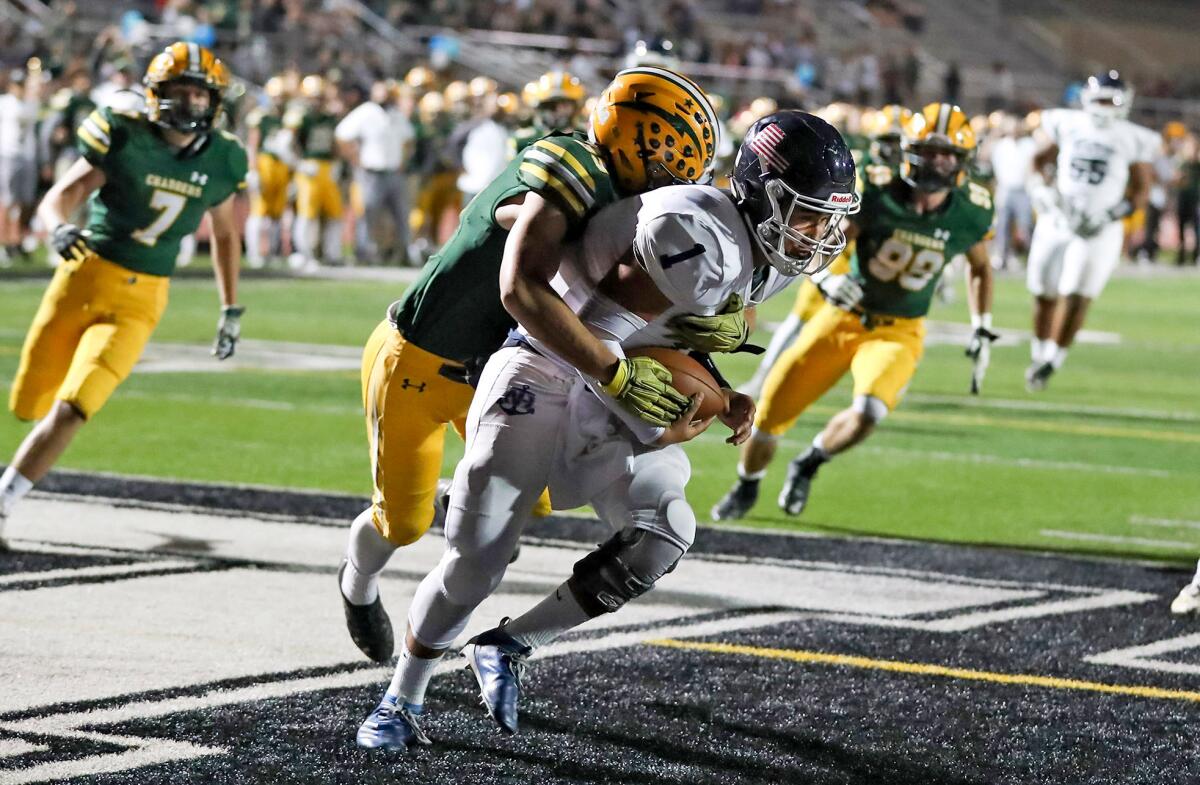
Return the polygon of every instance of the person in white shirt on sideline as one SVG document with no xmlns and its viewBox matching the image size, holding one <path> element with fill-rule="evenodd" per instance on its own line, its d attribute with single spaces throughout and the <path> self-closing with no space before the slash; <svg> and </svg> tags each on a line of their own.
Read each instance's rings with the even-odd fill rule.
<svg viewBox="0 0 1200 785">
<path fill-rule="evenodd" d="M 0 96 L 0 241 L 3 245 L 0 255 L 0 262 L 11 259 L 15 254 L 23 254 L 21 243 L 36 203 L 38 174 L 36 165 L 37 139 L 36 125 L 41 97 L 41 68 L 31 68 L 29 73 L 16 69 L 10 73 L 6 92 Z"/>
<path fill-rule="evenodd" d="M 372 264 L 387 259 L 403 260 L 407 251 L 409 201 L 403 169 L 414 134 L 412 125 L 396 104 L 391 86 L 387 81 L 377 80 L 372 84 L 369 99 L 352 110 L 337 125 L 335 135 L 341 156 L 353 167 L 355 179 L 360 189 L 364 208 L 363 225 L 357 236 L 357 257 Z M 380 223 L 385 215 L 390 217 L 393 228 L 390 250 L 382 254 L 377 240 Z"/>
<path fill-rule="evenodd" d="M 477 99 L 476 119 L 467 135 L 462 154 L 462 173 L 459 177 L 457 183 L 464 205 L 487 186 L 506 167 L 508 160 L 508 140 L 510 133 L 498 120 L 501 114 L 496 94 L 493 90 L 484 92 Z"/>
</svg>

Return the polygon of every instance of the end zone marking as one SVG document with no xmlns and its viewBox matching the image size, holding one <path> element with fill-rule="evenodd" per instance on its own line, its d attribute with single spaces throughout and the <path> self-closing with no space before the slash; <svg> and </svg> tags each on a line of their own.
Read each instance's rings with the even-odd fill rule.
<svg viewBox="0 0 1200 785">
<path fill-rule="evenodd" d="M 798 662 L 960 679 L 1003 684 L 1095 692 L 1146 698 L 1180 700 L 1200 703 L 1200 692 L 1165 689 L 1151 686 L 1112 684 L 1030 674 L 1012 674 L 951 667 L 933 664 L 886 660 L 802 650 L 777 649 L 719 643 L 690 642 L 671 639 L 648 640 L 648 645 L 721 654 L 741 655 Z"/>
</svg>

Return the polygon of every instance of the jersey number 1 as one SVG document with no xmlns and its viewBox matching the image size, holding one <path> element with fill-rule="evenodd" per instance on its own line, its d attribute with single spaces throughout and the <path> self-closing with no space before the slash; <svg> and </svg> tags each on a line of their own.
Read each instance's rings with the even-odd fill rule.
<svg viewBox="0 0 1200 785">
<path fill-rule="evenodd" d="M 154 221 L 144 228 L 130 233 L 133 238 L 147 246 L 151 247 L 155 246 L 160 236 L 173 225 L 186 205 L 188 197 L 155 188 L 150 201 L 150 207 L 157 210 L 161 211 Z"/>
</svg>

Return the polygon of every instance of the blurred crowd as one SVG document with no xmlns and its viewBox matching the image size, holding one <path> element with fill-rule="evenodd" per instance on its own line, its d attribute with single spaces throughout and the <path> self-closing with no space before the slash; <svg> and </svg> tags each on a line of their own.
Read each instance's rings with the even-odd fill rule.
<svg viewBox="0 0 1200 785">
<path fill-rule="evenodd" d="M 247 205 L 247 260 L 256 267 L 285 262 L 299 269 L 317 264 L 420 264 L 453 232 L 461 206 L 500 170 L 523 142 L 556 127 L 585 128 L 590 107 L 585 82 L 567 71 L 578 63 L 572 52 L 563 52 L 560 70 L 530 75 L 526 85 L 503 85 L 448 61 L 411 57 L 390 66 L 367 47 L 344 45 L 361 28 L 343 4 L 326 0 L 159 0 L 122 11 L 118 25 L 102 17 L 88 38 L 87 8 L 66 1 L 55 6 L 57 23 L 22 24 L 0 21 L 0 187 L 0 262 L 27 255 L 36 245 L 38 228 L 29 222 L 38 197 L 74 159 L 73 130 L 94 105 L 138 104 L 143 64 L 167 40 L 181 37 L 216 46 L 240 78 L 226 96 L 225 123 L 247 143 L 253 168 Z M 595 74 L 605 81 L 619 63 L 690 60 L 791 69 L 824 57 L 833 104 L 815 107 L 804 90 L 783 89 L 768 95 L 713 94 L 727 128 L 723 150 L 726 167 L 742 130 L 781 103 L 818 111 L 866 150 L 873 105 L 913 103 L 920 70 L 914 51 L 883 57 L 864 52 L 820 53 L 805 4 L 758 0 L 729 0 L 729 9 L 782 19 L 801 36 L 766 35 L 740 54 L 697 34 L 695 0 L 672 0 L 652 14 L 639 4 L 592 0 L 564 4 L 537 0 L 448 0 L 367 3 L 395 24 L 524 29 L 612 38 L 634 53 Z M 1024 187 L 1036 143 L 1037 111 L 1017 113 L 1008 70 L 998 62 L 988 113 L 973 120 L 980 138 L 975 177 L 995 190 L 998 205 L 997 266 L 1011 266 L 1027 246 L 1033 216 Z M 1129 223 L 1129 254 L 1152 262 L 1163 248 L 1177 249 L 1180 263 L 1195 263 L 1197 212 L 1200 207 L 1200 146 L 1193 131 L 1174 121 L 1162 128 L 1164 144 L 1150 211 Z M 221 30 L 280 36 L 289 49 L 244 47 L 222 53 Z M 665 47 L 673 38 L 702 49 L 680 53 Z M 951 71 L 944 86 L 946 99 L 957 99 Z M 772 52 L 770 62 L 747 61 L 748 53 Z"/>
</svg>

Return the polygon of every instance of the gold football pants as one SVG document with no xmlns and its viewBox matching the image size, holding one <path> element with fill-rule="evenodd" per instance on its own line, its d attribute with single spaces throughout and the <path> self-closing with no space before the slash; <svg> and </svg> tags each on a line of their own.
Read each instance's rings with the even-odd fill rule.
<svg viewBox="0 0 1200 785">
<path fill-rule="evenodd" d="M 910 381 L 922 356 L 925 327 L 923 318 L 880 317 L 872 329 L 865 328 L 860 317 L 826 303 L 805 326 L 798 338 L 779 358 L 766 378 L 754 425 L 758 430 L 776 436 L 785 433 L 803 412 L 833 386 L 848 370 L 854 376 L 854 396 L 867 395 L 880 399 L 892 411 Z"/>
<path fill-rule="evenodd" d="M 251 202 L 251 215 L 278 220 L 282 217 L 287 205 L 287 193 L 291 172 L 287 165 L 274 156 L 260 153 L 256 161 L 256 168 L 259 179 L 259 190 L 253 196 Z"/>
<path fill-rule="evenodd" d="M 474 392 L 470 385 L 447 378 L 439 373 L 444 366 L 456 369 L 461 366 L 411 344 L 386 319 L 378 325 L 363 350 L 362 387 L 374 487 L 372 497 L 372 520 L 380 535 L 400 547 L 418 540 L 432 524 L 437 484 L 442 467 L 446 426 L 452 425 L 461 438 L 465 432 L 465 421 Z M 550 513 L 548 495 L 544 492 L 534 513 L 543 517 Z"/>
<path fill-rule="evenodd" d="M 338 184 L 333 177 L 331 161 L 312 159 L 317 165 L 316 175 L 308 175 L 296 172 L 297 193 L 296 198 L 296 212 L 298 217 L 308 219 L 341 219 L 343 212 L 343 203 Z"/>
<path fill-rule="evenodd" d="M 27 420 L 40 419 L 48 414 L 55 400 L 66 401 L 88 419 L 98 412 L 139 359 L 166 306 L 170 278 L 137 273 L 92 253 L 81 261 L 64 260 L 57 269 L 26 336 L 16 377 L 10 392 L 9 408 L 17 417 Z"/>
</svg>

